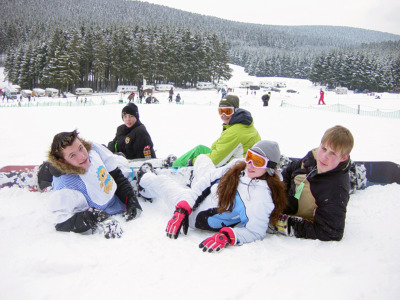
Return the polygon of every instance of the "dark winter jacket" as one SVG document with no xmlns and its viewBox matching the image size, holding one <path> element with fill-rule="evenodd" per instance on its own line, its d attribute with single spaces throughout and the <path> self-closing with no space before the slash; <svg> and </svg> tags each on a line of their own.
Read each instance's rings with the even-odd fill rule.
<svg viewBox="0 0 400 300">
<path fill-rule="evenodd" d="M 294 229 L 295 236 L 301 238 L 318 239 L 324 241 L 328 241 L 333 240 L 338 241 L 342 239 L 345 227 L 346 209 L 349 200 L 350 182 L 349 174 L 350 164 L 350 159 L 341 163 L 333 170 L 323 173 L 318 174 L 316 164 L 316 158 L 317 149 L 313 149 L 301 160 L 292 162 L 282 173 L 283 179 L 287 186 L 288 207 L 284 213 L 300 217 L 304 219 L 291 218 L 291 224 Z M 305 184 L 298 201 L 295 197 L 296 191 L 298 187 L 304 180 Z"/>
<path fill-rule="evenodd" d="M 127 159 L 144 158 L 156 158 L 155 152 L 153 148 L 153 143 L 150 136 L 145 127 L 138 119 L 137 122 L 129 129 L 125 124 L 121 125 L 117 128 L 116 136 L 108 145 L 108 149 L 113 153 L 117 152 L 121 152 L 125 155 Z"/>
<path fill-rule="evenodd" d="M 263 102 L 267 102 L 267 104 L 270 98 L 270 95 L 269 94 L 265 94 L 261 97 L 263 101 Z"/>
</svg>

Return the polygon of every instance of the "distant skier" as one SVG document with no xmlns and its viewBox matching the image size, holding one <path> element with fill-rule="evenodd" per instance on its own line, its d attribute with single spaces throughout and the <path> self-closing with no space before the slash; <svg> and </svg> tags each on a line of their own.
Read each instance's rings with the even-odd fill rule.
<svg viewBox="0 0 400 300">
<path fill-rule="evenodd" d="M 227 93 L 226 89 L 223 87 L 222 86 L 221 93 L 221 99 L 223 99 Z"/>
<path fill-rule="evenodd" d="M 320 96 L 319 100 L 318 105 L 322 104 L 325 105 L 326 103 L 324 101 L 324 92 L 322 88 L 320 90 Z"/>
<path fill-rule="evenodd" d="M 172 102 L 173 97 L 174 93 L 172 86 L 171 89 L 169 91 L 169 99 L 168 97 L 170 103 L 171 102 Z"/>
<path fill-rule="evenodd" d="M 181 99 L 181 97 L 179 93 L 178 93 L 175 100 L 177 102 L 175 103 L 180 103 Z"/>
<path fill-rule="evenodd" d="M 133 91 L 128 97 L 129 102 L 134 103 L 135 99 L 135 94 Z"/>
<path fill-rule="evenodd" d="M 271 92 L 267 92 L 269 93 L 263 95 L 261 98 L 263 102 L 263 106 L 268 106 L 269 100 L 270 100 Z"/>
<path fill-rule="evenodd" d="M 140 87 L 139 92 L 139 100 L 141 104 L 144 97 L 144 92 L 142 87 Z"/>
</svg>

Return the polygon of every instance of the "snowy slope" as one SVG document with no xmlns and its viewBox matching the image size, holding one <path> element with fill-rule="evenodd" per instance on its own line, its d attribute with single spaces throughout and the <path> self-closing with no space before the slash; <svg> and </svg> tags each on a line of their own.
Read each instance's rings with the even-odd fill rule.
<svg viewBox="0 0 400 300">
<path fill-rule="evenodd" d="M 229 247 L 219 254 L 213 255 L 202 253 L 196 246 L 210 234 L 194 230 L 176 240 L 165 238 L 165 227 L 172 213 L 158 198 L 154 203 L 142 203 L 144 211 L 139 219 L 128 223 L 117 217 L 124 229 L 123 238 L 116 240 L 106 240 L 101 235 L 88 236 L 54 231 L 48 210 L 49 195 L 8 188 L 0 190 L 0 246 L 0 288 L 3 299 L 108 299 L 167 299 L 268 299 L 397 299 L 400 292 L 398 282 L 400 278 L 398 220 L 400 185 L 374 186 L 352 195 L 348 207 L 345 235 L 341 242 L 325 242 L 270 236 L 261 241 L 239 247 Z M 283 154 L 301 157 L 318 144 L 325 129 L 337 124 L 346 125 L 353 133 L 356 144 L 351 157 L 357 160 L 388 160 L 400 163 L 400 146 L 399 120 L 302 109 L 279 107 L 282 100 L 305 106 L 317 104 L 319 87 L 314 86 L 307 80 L 285 79 L 288 88 L 298 90 L 300 94 L 273 93 L 269 107 L 262 107 L 260 90 L 254 95 L 236 87 L 240 81 L 250 79 L 241 68 L 235 67 L 234 77 L 228 83 L 241 98 L 241 106 L 251 111 L 257 128 L 263 139 L 277 140 Z M 116 127 L 122 123 L 120 116 L 122 104 L 111 104 L 106 106 L 62 107 L 0 108 L 0 117 L 3 129 L 0 135 L 0 165 L 42 163 L 54 134 L 78 128 L 84 138 L 105 144 L 114 137 Z M 179 90 L 186 105 L 168 104 L 168 92 L 157 94 L 160 105 L 139 105 L 140 117 L 152 136 L 159 158 L 172 153 L 179 155 L 198 144 L 210 145 L 220 134 L 221 122 L 215 110 L 221 95 L 214 91 Z M 385 109 L 400 109 L 399 95 L 383 94 L 381 101 L 365 95 L 338 96 L 331 92 L 326 92 L 326 104 L 339 103 L 358 104 Z M 116 95 L 99 95 L 110 102 L 118 102 Z"/>
</svg>

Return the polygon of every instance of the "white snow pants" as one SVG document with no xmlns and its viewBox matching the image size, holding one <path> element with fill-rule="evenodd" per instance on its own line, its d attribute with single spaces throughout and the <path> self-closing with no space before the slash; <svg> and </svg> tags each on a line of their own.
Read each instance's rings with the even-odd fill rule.
<svg viewBox="0 0 400 300">
<path fill-rule="evenodd" d="M 212 173 L 216 169 L 211 160 L 206 156 L 200 155 L 195 163 L 194 170 L 194 178 L 192 184 L 193 189 L 183 186 L 172 178 L 166 175 L 157 175 L 153 173 L 148 173 L 144 174 L 140 181 L 140 186 L 144 189 L 139 193 L 146 198 L 160 198 L 165 202 L 172 213 L 175 209 L 177 203 L 183 200 L 187 201 L 192 208 L 196 200 L 201 193 L 202 177 L 211 177 L 206 175 Z M 194 220 L 201 209 L 199 209 L 190 215 L 189 222 L 190 227 L 194 228 Z M 211 199 L 207 199 L 202 205 L 215 207 L 215 203 L 211 202 Z"/>
<path fill-rule="evenodd" d="M 169 208 L 174 209 L 176 205 L 179 201 L 184 200 L 188 202 L 191 206 L 195 203 L 190 200 L 193 198 L 191 189 L 184 187 L 170 177 L 166 175 L 157 175 L 153 173 L 147 173 L 143 175 L 140 181 L 140 185 L 144 190 L 141 191 L 140 194 L 147 198 L 162 198 L 165 202 Z"/>
</svg>

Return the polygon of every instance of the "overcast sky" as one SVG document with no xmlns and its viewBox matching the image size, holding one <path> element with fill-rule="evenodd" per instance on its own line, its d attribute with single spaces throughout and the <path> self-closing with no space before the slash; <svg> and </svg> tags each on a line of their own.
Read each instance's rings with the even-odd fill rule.
<svg viewBox="0 0 400 300">
<path fill-rule="evenodd" d="M 278 0 L 274 1 L 262 0 L 243 0 L 239 1 L 225 0 L 149 0 L 144 2 L 158 4 L 182 10 L 241 22 L 274 25 L 323 25 L 346 26 L 380 31 L 392 33 L 400 35 L 400 0 L 286 0 Z"/>
</svg>

